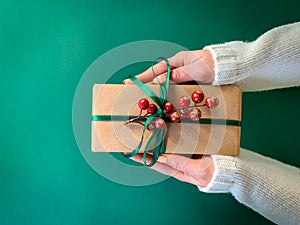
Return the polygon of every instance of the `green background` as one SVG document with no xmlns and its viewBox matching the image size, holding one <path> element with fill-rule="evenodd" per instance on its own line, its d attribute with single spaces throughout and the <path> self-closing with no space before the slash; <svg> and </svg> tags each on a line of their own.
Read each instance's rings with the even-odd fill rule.
<svg viewBox="0 0 300 225">
<path fill-rule="evenodd" d="M 201 194 L 193 185 L 182 183 L 171 178 L 161 183 L 149 186 L 137 187 L 124 186 L 107 180 L 92 170 L 82 157 L 75 141 L 72 128 L 72 103 L 76 87 L 86 69 L 97 57 L 117 46 L 134 41 L 152 39 L 174 42 L 191 49 L 199 49 L 209 44 L 235 40 L 254 40 L 262 33 L 275 26 L 300 20 L 300 1 L 243 1 L 239 0 L 223 1 L 114 1 L 71 0 L 53 1 L 6 1 L 0 0 L 0 179 L 0 224 L 180 224 L 272 224 L 266 219 L 239 203 L 230 194 Z M 243 111 L 242 146 L 299 167 L 299 148 L 300 142 L 298 129 L 300 122 L 299 88 L 293 88 L 268 92 L 252 93 L 243 93 Z M 114 80 L 120 83 L 124 77 L 120 76 Z"/>
</svg>

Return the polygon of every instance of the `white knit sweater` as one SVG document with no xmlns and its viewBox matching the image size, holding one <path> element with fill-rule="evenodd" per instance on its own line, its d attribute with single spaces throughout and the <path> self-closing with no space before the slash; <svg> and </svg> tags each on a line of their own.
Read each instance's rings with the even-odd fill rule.
<svg viewBox="0 0 300 225">
<path fill-rule="evenodd" d="M 215 170 L 212 179 L 206 188 L 199 188 L 201 191 L 213 193 L 232 193 L 235 198 L 240 202 L 251 208 L 275 223 L 282 224 L 300 224 L 300 169 L 244 149 L 241 149 L 239 157 L 222 156 L 216 155 L 212 156 L 215 166 Z M 244 91 L 250 91 L 265 90 L 296 86 L 300 86 L 300 22 L 287 25 L 275 28 L 265 33 L 255 41 L 248 43 L 237 41 L 216 45 L 208 46 L 204 48 L 210 50 L 213 56 L 215 64 L 215 78 L 214 85 L 220 85 L 233 83 L 237 83 L 241 84 Z"/>
</svg>

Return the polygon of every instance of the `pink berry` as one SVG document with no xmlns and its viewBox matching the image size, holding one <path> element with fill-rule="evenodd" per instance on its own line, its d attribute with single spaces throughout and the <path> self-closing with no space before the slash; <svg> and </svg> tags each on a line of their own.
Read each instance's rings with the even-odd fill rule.
<svg viewBox="0 0 300 225">
<path fill-rule="evenodd" d="M 144 99 L 140 99 L 138 103 L 138 107 L 142 110 L 144 110 L 148 108 L 149 106 L 149 101 L 148 100 L 143 98 Z"/>
<path fill-rule="evenodd" d="M 181 108 L 185 108 L 189 106 L 190 104 L 190 98 L 189 98 L 185 96 L 181 96 L 178 100 L 178 104 Z"/>
<path fill-rule="evenodd" d="M 175 112 L 170 113 L 170 120 L 173 122 L 179 122 L 180 120 L 180 113 L 179 115 L 178 111 L 173 111 Z"/>
<path fill-rule="evenodd" d="M 153 131 L 155 128 L 155 123 L 156 122 L 152 121 L 148 124 L 147 128 L 149 131 Z"/>
<path fill-rule="evenodd" d="M 147 113 L 152 114 L 156 112 L 157 110 L 157 106 L 154 104 L 150 104 L 148 108 L 147 109 Z"/>
<path fill-rule="evenodd" d="M 202 102 L 204 99 L 204 93 L 200 91 L 194 91 L 191 96 L 193 102 L 198 103 Z"/>
<path fill-rule="evenodd" d="M 166 125 L 164 120 L 161 118 L 157 118 L 155 121 L 155 127 L 158 129 L 163 129 L 165 126 Z"/>
<path fill-rule="evenodd" d="M 209 108 L 215 108 L 219 103 L 219 102 L 218 98 L 211 97 L 207 97 L 205 101 L 205 105 Z"/>
<path fill-rule="evenodd" d="M 164 103 L 164 107 L 166 111 L 170 111 L 173 110 L 174 107 L 173 104 L 167 101 Z"/>
<path fill-rule="evenodd" d="M 180 117 L 184 119 L 189 117 L 189 110 L 185 109 L 186 110 L 181 110 L 180 113 Z"/>
<path fill-rule="evenodd" d="M 196 121 L 200 119 L 202 114 L 200 110 L 197 108 L 192 108 L 194 109 L 190 110 L 189 114 L 189 118 L 194 121 Z"/>
</svg>

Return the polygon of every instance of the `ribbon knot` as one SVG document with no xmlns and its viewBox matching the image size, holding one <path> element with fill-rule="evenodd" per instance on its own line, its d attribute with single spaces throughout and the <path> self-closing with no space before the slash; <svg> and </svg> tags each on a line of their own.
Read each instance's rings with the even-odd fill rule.
<svg viewBox="0 0 300 225">
<path fill-rule="evenodd" d="M 171 67 L 169 62 L 167 58 L 163 57 L 159 57 L 154 61 L 165 61 L 167 68 L 167 73 L 166 80 L 165 84 L 159 84 L 160 88 L 160 95 L 159 97 L 142 82 L 135 77 L 130 75 L 129 79 L 131 80 L 146 94 L 159 106 L 158 110 L 153 114 L 149 116 L 145 122 L 142 133 L 142 136 L 140 142 L 136 148 L 132 152 L 123 155 L 127 157 L 131 157 L 137 154 L 140 150 L 142 146 L 144 138 L 144 134 L 147 128 L 151 121 L 157 117 L 163 118 L 163 113 L 164 103 L 166 102 L 168 95 L 170 77 L 171 71 Z M 149 166 L 153 166 L 156 162 L 160 154 L 165 153 L 165 147 L 164 134 L 166 131 L 166 127 L 160 129 L 154 129 L 148 141 L 145 146 L 143 154 L 143 161 L 145 165 Z M 154 142 L 154 146 L 152 158 L 151 163 L 147 163 L 146 158 L 148 152 L 153 144 Z M 157 76 L 152 65 L 152 70 L 154 77 L 158 77 Z"/>
</svg>

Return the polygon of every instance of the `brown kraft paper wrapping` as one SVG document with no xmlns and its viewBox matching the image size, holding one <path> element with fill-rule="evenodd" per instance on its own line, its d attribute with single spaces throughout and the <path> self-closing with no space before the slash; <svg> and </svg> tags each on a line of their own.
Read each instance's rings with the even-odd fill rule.
<svg viewBox="0 0 300 225">
<path fill-rule="evenodd" d="M 241 126 L 210 124 L 188 123 L 167 123 L 167 130 L 165 138 L 166 148 L 165 153 L 188 154 L 217 154 L 234 156 L 239 154 Z M 219 98 L 219 104 L 216 108 L 212 109 L 205 107 L 200 107 L 202 114 L 202 118 L 223 119 L 241 121 L 241 87 L 237 85 L 216 86 L 206 85 L 169 85 L 168 101 L 172 102 L 178 109 L 177 100 L 181 95 L 190 96 L 194 91 L 199 90 L 203 91 L 206 97 L 210 96 Z M 137 105 L 139 99 L 144 98 L 148 99 L 150 103 L 155 103 L 140 88 L 135 85 L 101 84 L 95 84 L 93 90 L 93 102 L 92 115 L 139 115 L 139 109 Z M 141 139 L 143 126 L 135 123 L 124 125 L 124 121 L 92 121 L 92 151 L 97 152 L 129 152 L 135 149 Z M 141 151 L 143 150 L 147 141 L 151 134 L 151 131 L 146 130 Z M 159 85 L 147 85 L 151 90 L 159 96 Z"/>
</svg>

